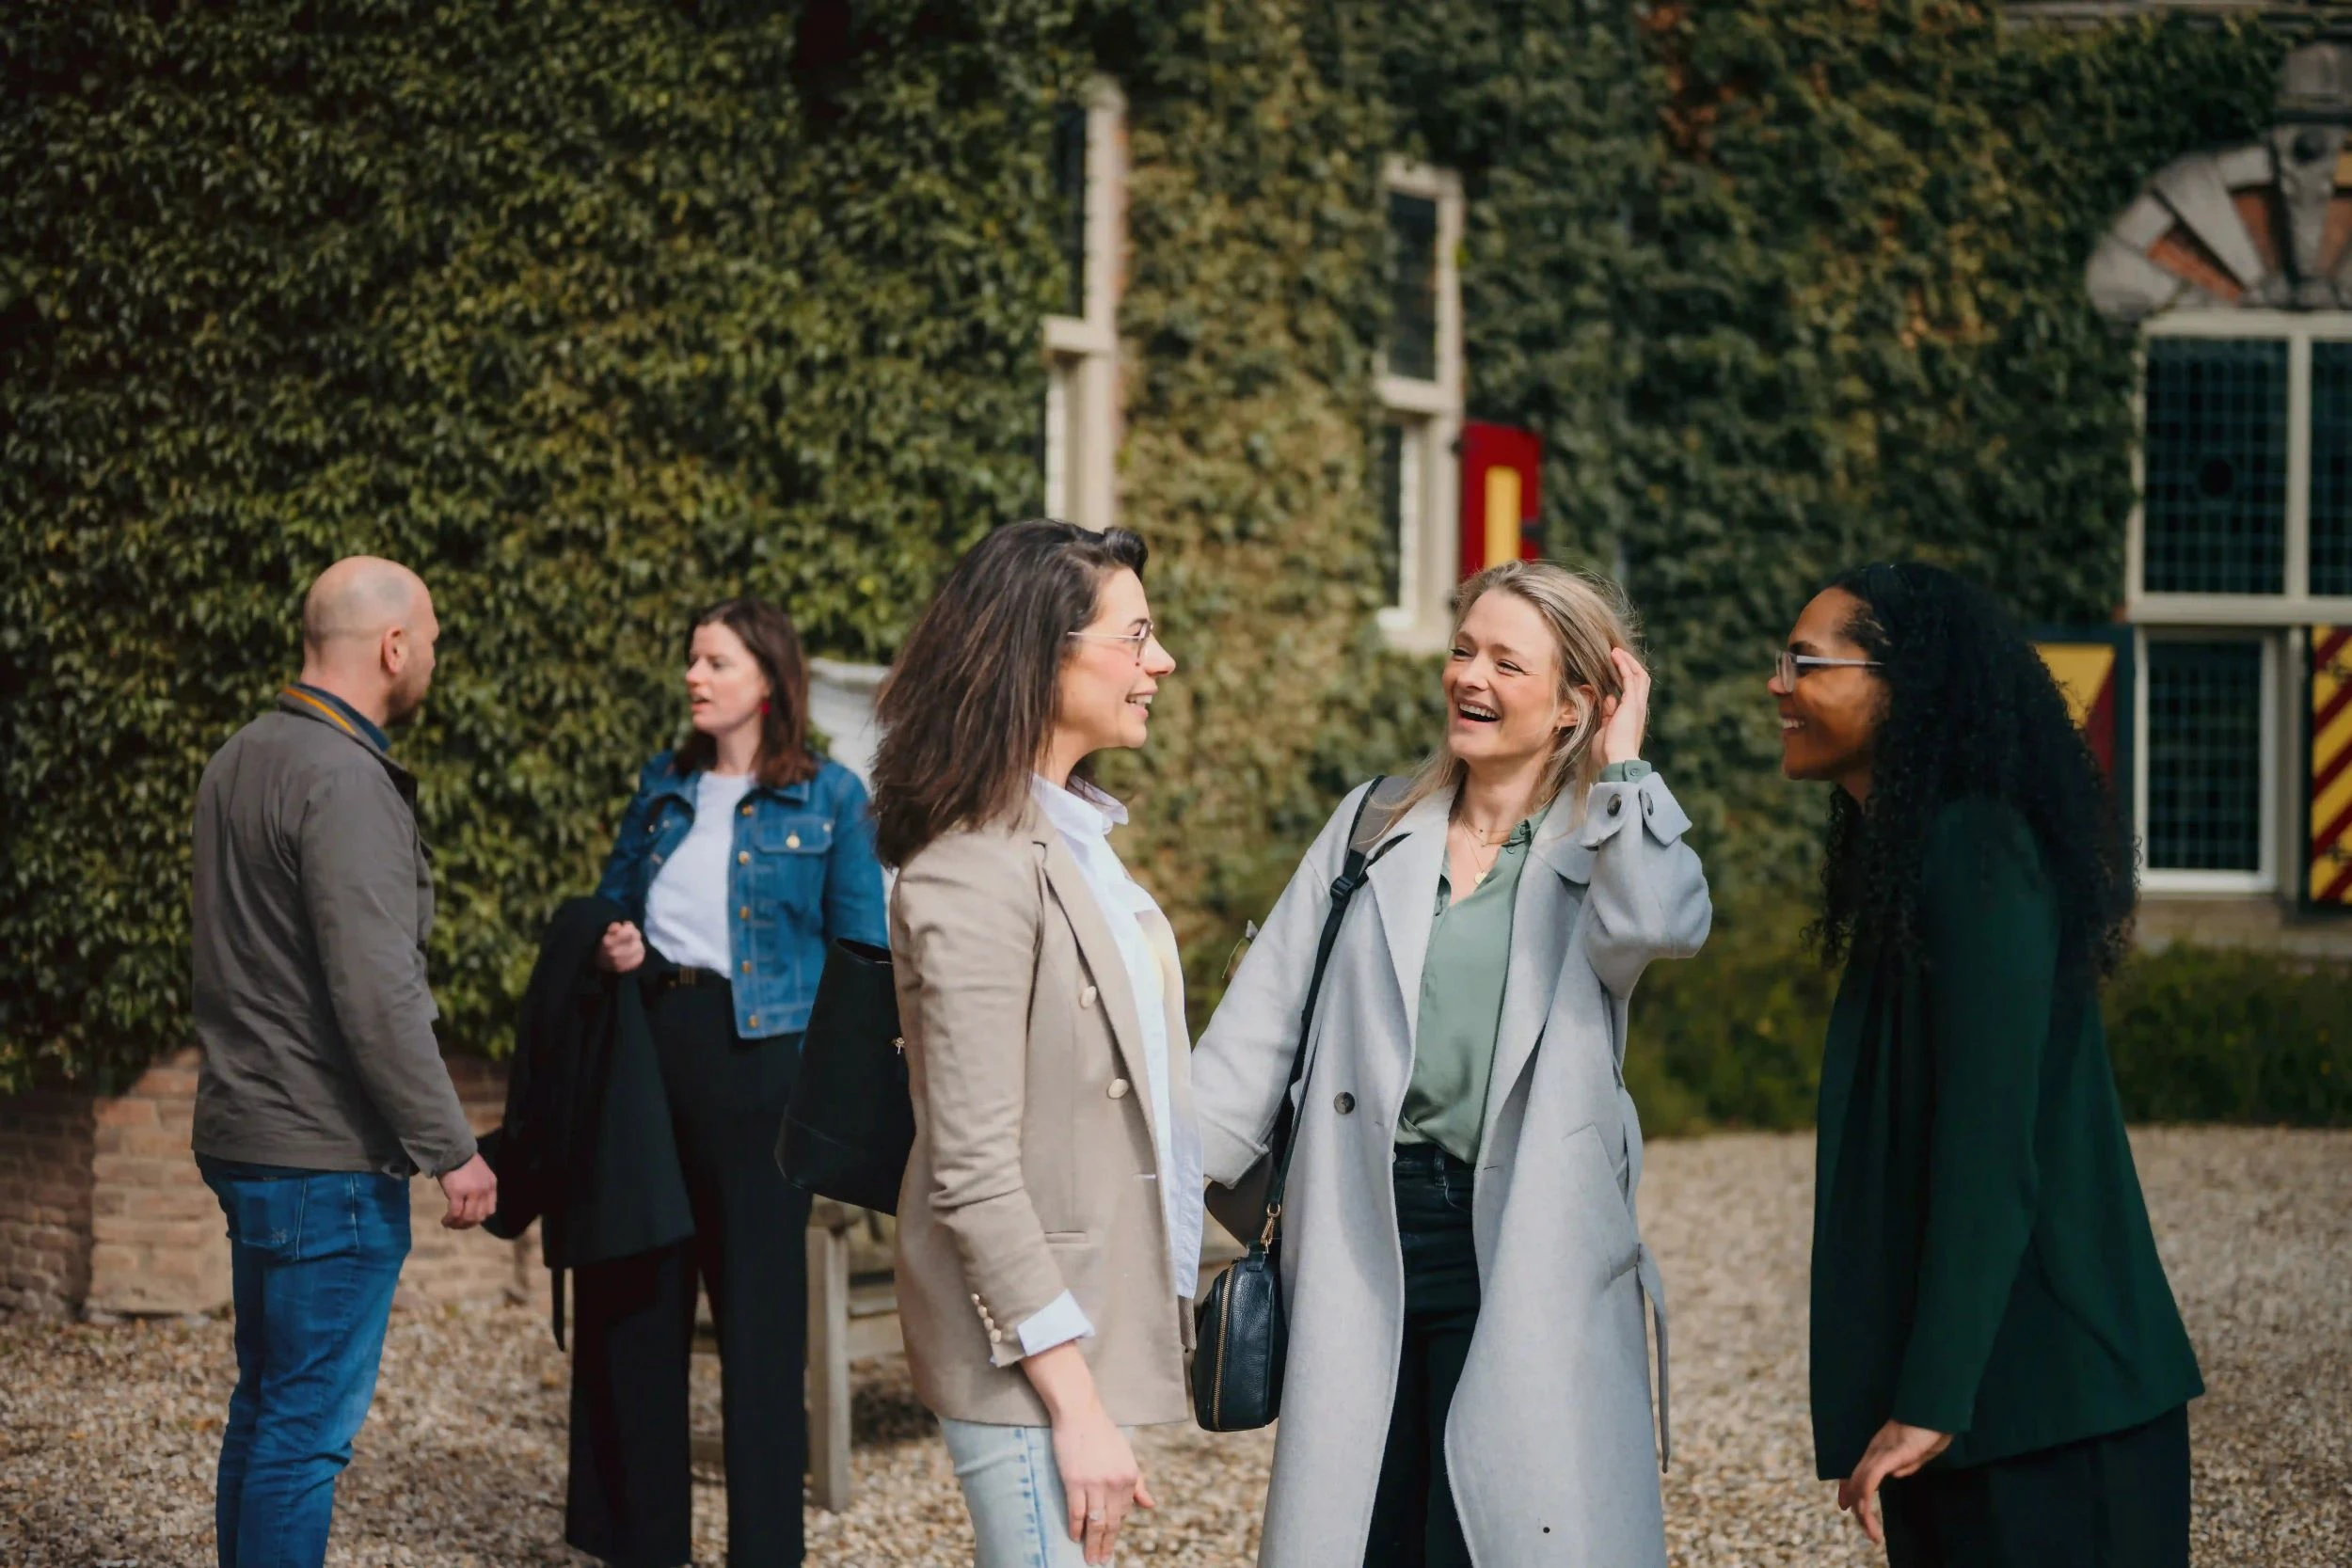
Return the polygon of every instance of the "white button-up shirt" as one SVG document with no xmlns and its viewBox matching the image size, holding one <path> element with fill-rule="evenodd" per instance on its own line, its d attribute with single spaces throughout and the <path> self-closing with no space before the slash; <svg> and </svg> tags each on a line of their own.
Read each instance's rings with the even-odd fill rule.
<svg viewBox="0 0 2352 1568">
<path fill-rule="evenodd" d="M 1177 1295 L 1189 1298 L 1196 1284 L 1204 1224 L 1202 1148 L 1198 1129 L 1188 1118 L 1180 1124 L 1173 1116 L 1169 1037 L 1166 1007 L 1168 989 L 1181 980 L 1168 973 L 1144 931 L 1141 915 L 1158 911 L 1150 894 L 1130 876 L 1109 843 L 1110 830 L 1129 820 L 1122 804 L 1081 780 L 1066 789 L 1033 775 L 1032 795 L 1074 858 L 1116 942 L 1137 1006 L 1153 1125 L 1161 1130 L 1168 1164 L 1159 1194 Z M 1025 1354 L 1033 1354 L 1094 1331 L 1073 1295 L 1066 1291 L 1018 1327 Z"/>
</svg>

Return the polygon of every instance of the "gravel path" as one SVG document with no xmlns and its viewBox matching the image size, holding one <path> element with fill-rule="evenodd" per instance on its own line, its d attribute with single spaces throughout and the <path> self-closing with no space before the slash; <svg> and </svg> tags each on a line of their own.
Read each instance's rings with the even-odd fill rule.
<svg viewBox="0 0 2352 1568">
<path fill-rule="evenodd" d="M 2212 1390 L 2193 1409 L 2199 1568 L 2352 1568 L 2352 1133 L 2158 1129 L 2135 1136 L 2160 1241 Z M 1677 1568 L 1844 1567 L 1876 1560 L 1811 1475 L 1804 1401 L 1804 1299 L 1811 1139 L 1739 1134 L 1654 1146 L 1645 1190 L 1645 1226 L 1673 1291 L 1677 1460 L 1665 1489 L 1670 1542 Z M 232 1365 L 229 1324 L 211 1319 L 85 1327 L 0 1315 L 0 1563 L 12 1568 L 205 1568 L 211 1561 L 210 1470 Z M 396 1314 L 375 1407 L 342 1484 L 331 1563 L 379 1568 L 474 1568 L 588 1563 L 560 1544 L 566 1370 L 536 1306 L 473 1314 Z M 866 1369 L 858 1396 L 857 1507 L 842 1516 L 810 1513 L 812 1565 L 968 1563 L 968 1536 L 945 1457 L 895 1367 Z M 1146 1435 L 1145 1462 L 1167 1506 L 1134 1530 L 1122 1561 L 1235 1568 L 1252 1562 L 1270 1439 L 1169 1429 Z M 700 1560 L 723 1561 L 723 1495 L 710 1474 L 697 1492 Z M 715 1425 L 716 1380 L 700 1365 L 698 1426 Z"/>
</svg>

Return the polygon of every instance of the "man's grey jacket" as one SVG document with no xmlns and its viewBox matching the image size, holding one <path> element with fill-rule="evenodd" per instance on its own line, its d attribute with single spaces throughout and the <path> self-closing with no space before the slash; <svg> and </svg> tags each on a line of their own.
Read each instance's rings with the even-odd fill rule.
<svg viewBox="0 0 2352 1568">
<path fill-rule="evenodd" d="M 339 705 L 290 688 L 275 711 L 247 723 L 210 761 L 201 779 L 194 819 L 193 958 L 196 1031 L 204 1053 L 194 1121 L 194 1151 L 222 1160 L 326 1171 L 448 1172 L 473 1157 L 476 1144 L 437 1049 L 424 953 L 435 910 L 430 867 L 414 811 L 415 783 Z"/>
</svg>

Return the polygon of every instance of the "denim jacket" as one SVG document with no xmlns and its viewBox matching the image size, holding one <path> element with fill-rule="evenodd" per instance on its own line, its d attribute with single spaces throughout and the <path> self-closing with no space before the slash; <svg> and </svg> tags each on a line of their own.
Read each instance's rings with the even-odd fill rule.
<svg viewBox="0 0 2352 1568">
<path fill-rule="evenodd" d="M 732 981 L 738 1033 L 747 1039 L 800 1032 L 806 1024 L 829 942 L 842 937 L 882 946 L 887 942 L 882 885 L 866 789 L 854 774 L 828 758 L 813 778 L 782 788 L 755 785 L 735 820 L 726 901 L 731 912 Z M 630 919 L 643 927 L 649 889 L 663 863 L 688 834 L 693 821 L 696 775 L 677 773 L 667 751 L 645 764 L 596 891 L 628 911 Z"/>
</svg>

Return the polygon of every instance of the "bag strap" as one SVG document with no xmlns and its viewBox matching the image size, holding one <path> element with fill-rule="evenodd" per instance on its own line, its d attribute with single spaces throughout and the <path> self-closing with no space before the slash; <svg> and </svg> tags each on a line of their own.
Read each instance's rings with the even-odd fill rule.
<svg viewBox="0 0 2352 1568">
<path fill-rule="evenodd" d="M 1331 883 L 1329 905 L 1318 942 L 1314 964 L 1301 1014 L 1297 1044 L 1269 1144 L 1274 1171 L 1267 1190 L 1265 1218 L 1259 1236 L 1251 1243 L 1252 1253 L 1261 1253 L 1271 1246 L 1277 1232 L 1295 1142 L 1297 1092 L 1308 1068 L 1309 1044 L 1318 996 L 1327 963 L 1349 903 L 1368 879 L 1370 868 L 1403 837 L 1391 837 L 1368 853 L 1360 839 L 1365 812 L 1388 777 L 1376 776 L 1359 800 L 1350 828 L 1347 853 L 1341 875 Z"/>
</svg>

